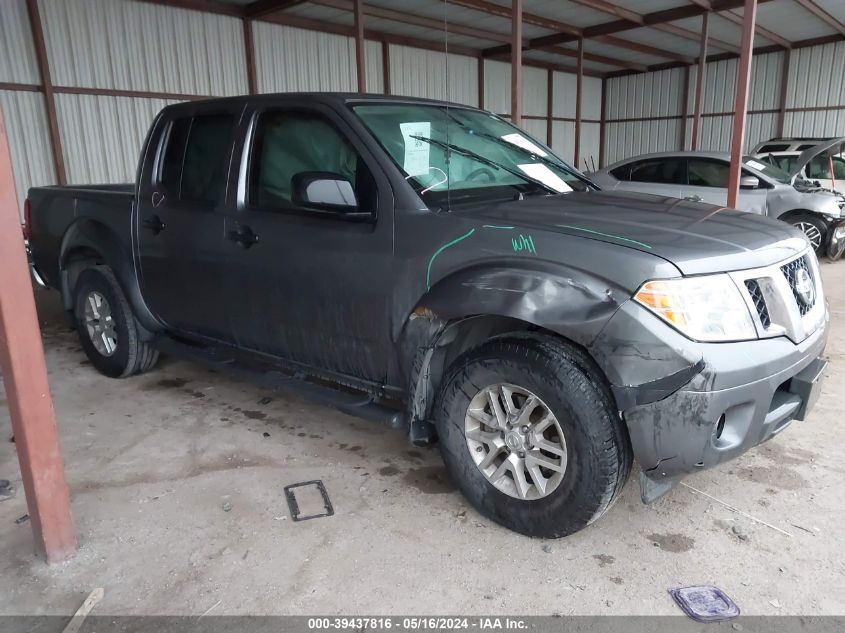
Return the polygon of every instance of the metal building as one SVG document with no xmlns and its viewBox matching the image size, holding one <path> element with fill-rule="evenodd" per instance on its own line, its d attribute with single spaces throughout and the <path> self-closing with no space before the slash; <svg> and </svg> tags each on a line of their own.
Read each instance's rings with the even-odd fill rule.
<svg viewBox="0 0 845 633">
<path fill-rule="evenodd" d="M 360 6 L 364 40 L 362 88 L 369 92 L 448 99 L 511 116 L 511 2 L 480 0 L 415 0 L 359 3 L 343 0 L 269 2 L 180 0 L 4 0 L 0 5 L 0 99 L 9 126 L 19 199 L 32 184 L 128 181 L 134 174 L 136 155 L 152 116 L 165 104 L 186 99 L 257 92 L 312 90 L 357 91 L 355 7 Z M 521 125 L 572 162 L 578 145 L 578 167 L 590 168 L 641 152 L 691 147 L 702 27 L 707 18 L 707 57 L 697 147 L 726 150 L 731 133 L 742 1 L 577 1 L 525 3 L 522 13 Z M 845 133 L 845 83 L 842 79 L 845 48 L 845 5 L 835 0 L 760 0 L 747 129 L 747 143 L 777 135 L 831 135 Z M 581 109 L 577 108 L 580 66 Z"/>
</svg>

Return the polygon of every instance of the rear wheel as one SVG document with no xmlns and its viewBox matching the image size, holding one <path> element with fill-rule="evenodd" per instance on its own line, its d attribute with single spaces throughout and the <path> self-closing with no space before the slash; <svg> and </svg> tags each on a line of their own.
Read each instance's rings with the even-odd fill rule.
<svg viewBox="0 0 845 633">
<path fill-rule="evenodd" d="M 158 351 L 140 339 L 138 327 L 130 306 L 111 269 L 106 266 L 97 266 L 81 271 L 74 288 L 74 317 L 82 346 L 91 363 L 105 375 L 116 379 L 151 370 L 158 358 Z"/>
<path fill-rule="evenodd" d="M 800 214 L 789 218 L 788 222 L 795 227 L 802 231 L 810 242 L 818 256 L 822 256 L 827 242 L 827 225 L 819 218 L 810 214 Z"/>
<path fill-rule="evenodd" d="M 532 536 L 554 538 L 574 533 L 600 517 L 618 496 L 630 472 L 632 456 L 629 442 L 611 395 L 586 356 L 577 349 L 552 339 L 517 336 L 494 339 L 459 358 L 448 371 L 434 412 L 444 461 L 457 486 L 482 514 L 515 531 Z"/>
</svg>

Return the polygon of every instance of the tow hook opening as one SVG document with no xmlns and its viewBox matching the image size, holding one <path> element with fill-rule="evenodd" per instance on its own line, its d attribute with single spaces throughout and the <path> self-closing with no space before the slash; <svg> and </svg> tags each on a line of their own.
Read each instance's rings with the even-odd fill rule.
<svg viewBox="0 0 845 633">
<path fill-rule="evenodd" d="M 724 430 L 726 417 L 724 413 L 723 413 L 718 420 L 715 432 L 715 438 L 720 439 Z"/>
</svg>

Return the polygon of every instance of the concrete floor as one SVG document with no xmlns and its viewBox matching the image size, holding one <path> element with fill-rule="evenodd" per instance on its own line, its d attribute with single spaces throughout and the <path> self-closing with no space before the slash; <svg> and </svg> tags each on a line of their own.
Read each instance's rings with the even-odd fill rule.
<svg viewBox="0 0 845 633">
<path fill-rule="evenodd" d="M 840 549 L 845 541 L 845 469 L 841 455 L 845 440 L 841 401 L 845 371 L 845 264 L 822 265 L 834 323 L 827 352 L 832 360 L 824 393 L 810 418 L 736 461 L 689 478 L 689 484 L 791 534 L 787 536 L 733 512 L 683 486 L 651 507 L 641 505 L 634 475 L 619 502 L 602 520 L 578 534 L 559 541 L 536 541 L 507 531 L 480 517 L 449 484 L 437 450 L 413 450 L 401 432 L 390 431 L 322 407 L 267 392 L 182 362 L 167 360 L 152 374 L 121 381 L 104 378 L 89 367 L 74 335 L 48 314 L 54 303 L 43 302 L 44 339 L 81 547 L 74 560 L 50 567 L 33 557 L 30 524 L 14 524 L 26 511 L 4 400 L 0 396 L 0 478 L 12 479 L 19 488 L 17 498 L 0 503 L 0 614 L 70 614 L 94 586 L 106 589 L 96 614 L 265 614 L 678 614 L 665 590 L 678 585 L 715 584 L 736 600 L 745 614 L 845 614 L 845 560 Z M 312 479 L 323 479 L 335 508 L 335 517 L 292 523 L 282 494 L 285 485 Z"/>
</svg>

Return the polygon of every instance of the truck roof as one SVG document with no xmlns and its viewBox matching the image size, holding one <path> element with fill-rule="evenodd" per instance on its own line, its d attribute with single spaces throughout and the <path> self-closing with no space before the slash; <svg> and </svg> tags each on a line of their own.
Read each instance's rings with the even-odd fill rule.
<svg viewBox="0 0 845 633">
<path fill-rule="evenodd" d="M 423 105 L 432 105 L 476 109 L 474 106 L 439 100 L 415 97 L 361 93 L 337 92 L 286 92 L 284 93 L 271 93 L 193 100 L 168 106 L 163 110 L 178 109 L 201 103 L 207 104 L 216 102 L 230 104 L 234 103 L 286 101 L 291 100 L 311 99 L 317 102 L 338 104 L 343 105 L 354 102 L 417 103 Z"/>
</svg>

